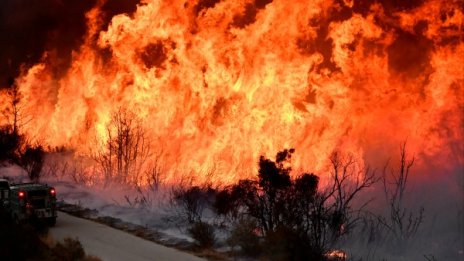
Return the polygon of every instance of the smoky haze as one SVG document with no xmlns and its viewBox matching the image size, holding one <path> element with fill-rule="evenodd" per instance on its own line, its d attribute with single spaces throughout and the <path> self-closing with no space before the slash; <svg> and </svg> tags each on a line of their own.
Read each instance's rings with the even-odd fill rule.
<svg viewBox="0 0 464 261">
<path fill-rule="evenodd" d="M 45 52 L 52 56 L 54 72 L 57 79 L 64 73 L 71 63 L 71 55 L 73 50 L 77 50 L 82 43 L 83 37 L 87 31 L 85 13 L 97 4 L 97 0 L 74 0 L 70 1 L 52 0 L 1 0 L 0 5 L 0 34 L 2 39 L 0 43 L 0 87 L 8 86 L 10 82 L 20 74 L 21 70 L 26 70 L 31 66 L 39 62 Z M 101 9 L 104 15 L 102 27 L 106 27 L 114 15 L 122 13 L 131 13 L 135 11 L 138 0 L 110 0 L 105 2 Z"/>
</svg>

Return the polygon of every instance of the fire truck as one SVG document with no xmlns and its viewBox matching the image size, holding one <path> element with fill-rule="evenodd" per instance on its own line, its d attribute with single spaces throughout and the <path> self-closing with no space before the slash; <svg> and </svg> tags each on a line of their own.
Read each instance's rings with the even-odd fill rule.
<svg viewBox="0 0 464 261">
<path fill-rule="evenodd" d="M 45 184 L 31 183 L 22 183 L 20 184 L 10 184 L 8 200 L 4 202 L 4 206 L 7 210 L 15 223 L 20 224 L 32 221 L 40 221 L 44 222 L 50 226 L 55 226 L 57 217 L 56 202 L 56 189 Z"/>
</svg>

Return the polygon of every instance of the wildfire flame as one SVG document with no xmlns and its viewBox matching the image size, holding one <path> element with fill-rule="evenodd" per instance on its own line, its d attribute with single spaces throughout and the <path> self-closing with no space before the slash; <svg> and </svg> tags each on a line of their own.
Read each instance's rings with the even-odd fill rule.
<svg viewBox="0 0 464 261">
<path fill-rule="evenodd" d="M 332 250 L 327 253 L 326 256 L 329 260 L 336 260 L 343 261 L 347 259 L 347 255 L 344 251 L 340 250 Z"/>
<path fill-rule="evenodd" d="M 462 1 L 425 1 L 413 6 L 396 7 L 382 1 L 378 2 L 347 0 L 286 1 L 282 0 L 175 0 L 171 1 L 143 0 L 133 14 L 121 14 L 113 17 L 109 26 L 102 28 L 101 13 L 102 0 L 87 15 L 87 31 L 82 46 L 72 54 L 72 65 L 64 74 L 57 76 L 54 72 L 57 58 L 49 52 L 43 54 L 42 62 L 25 70 L 16 80 L 22 95 L 22 108 L 31 118 L 26 133 L 31 139 L 41 141 L 51 146 L 66 146 L 74 148 L 82 155 L 89 155 L 96 145 L 95 141 L 108 139 L 105 129 L 115 111 L 124 108 L 136 114 L 150 138 L 152 149 L 163 151 L 164 161 L 171 176 L 177 171 L 194 173 L 199 180 L 210 178 L 206 173 L 214 168 L 216 179 L 228 183 L 253 174 L 260 154 L 271 157 L 280 149 L 294 147 L 296 152 L 292 161 L 294 168 L 315 171 L 324 170 L 331 151 L 338 149 L 352 153 L 360 160 L 382 160 L 396 152 L 399 144 L 407 138 L 409 147 L 424 162 L 431 158 L 446 165 L 463 164 L 464 80 L 464 6 Z"/>
</svg>

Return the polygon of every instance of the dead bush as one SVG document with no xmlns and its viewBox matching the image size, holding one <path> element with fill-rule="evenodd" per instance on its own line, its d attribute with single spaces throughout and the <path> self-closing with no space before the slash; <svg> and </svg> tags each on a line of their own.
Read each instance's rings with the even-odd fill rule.
<svg viewBox="0 0 464 261">
<path fill-rule="evenodd" d="M 179 186 L 181 187 L 174 188 L 172 192 L 171 199 L 173 205 L 178 207 L 179 211 L 176 215 L 183 221 L 185 220 L 188 224 L 193 224 L 197 222 L 201 222 L 203 214 L 206 208 L 210 207 L 214 199 L 216 194 L 216 190 L 208 186 L 203 187 L 197 186 L 193 186 L 188 188 L 183 186 Z"/>
<path fill-rule="evenodd" d="M 238 246 L 240 249 L 240 254 L 251 257 L 255 257 L 259 256 L 262 250 L 261 248 L 260 237 L 258 233 L 259 229 L 257 223 L 251 219 L 245 218 L 239 220 L 236 225 L 232 228 L 231 234 L 227 241 L 227 243 L 233 247 Z"/>
<path fill-rule="evenodd" d="M 97 261 L 101 259 L 93 256 L 87 256 L 79 240 L 70 238 L 65 238 L 62 243 L 58 242 L 51 250 L 51 255 L 49 258 L 50 260 L 71 261 Z"/>
<path fill-rule="evenodd" d="M 192 226 L 188 229 L 188 232 L 192 238 L 196 241 L 197 246 L 201 248 L 209 248 L 213 247 L 216 239 L 215 236 L 214 232 L 214 228 L 213 226 L 209 224 L 204 222 L 198 221 L 199 222 L 194 222 Z"/>
<path fill-rule="evenodd" d="M 279 225 L 276 229 L 266 234 L 263 245 L 264 254 L 267 260 L 277 261 L 296 260 L 323 260 L 323 253 L 318 249 L 311 246 L 309 238 L 302 232 L 284 225 Z"/>
<path fill-rule="evenodd" d="M 57 260 L 80 260 L 84 258 L 85 256 L 85 252 L 83 248 L 81 243 L 77 239 L 65 238 L 62 243 L 58 242 L 52 250 L 52 256 Z"/>
</svg>

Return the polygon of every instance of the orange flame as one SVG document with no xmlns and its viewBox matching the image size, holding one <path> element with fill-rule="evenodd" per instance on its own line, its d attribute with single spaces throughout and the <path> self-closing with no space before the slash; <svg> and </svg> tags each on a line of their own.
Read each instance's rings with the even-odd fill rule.
<svg viewBox="0 0 464 261">
<path fill-rule="evenodd" d="M 194 173 L 199 180 L 210 178 L 206 173 L 214 168 L 216 181 L 229 182 L 250 176 L 254 172 L 259 155 L 271 156 L 283 148 L 295 147 L 294 168 L 315 171 L 324 171 L 329 154 L 335 149 L 348 151 L 367 161 L 383 160 L 394 153 L 402 141 L 408 137 L 408 146 L 424 160 L 431 157 L 445 164 L 463 164 L 464 78 L 464 15 L 461 1 L 430 1 L 405 11 L 374 4 L 364 7 L 357 1 L 273 1 L 257 0 L 225 1 L 144 0 L 133 15 L 115 15 L 108 28 L 101 28 L 99 13 L 101 2 L 87 14 L 88 30 L 84 43 L 73 55 L 72 65 L 63 77 L 57 78 L 52 74 L 54 56 L 45 53 L 42 62 L 25 71 L 17 80 L 26 112 L 33 117 L 26 135 L 52 146 L 68 146 L 74 148 L 82 155 L 89 155 L 95 145 L 93 140 L 106 140 L 105 128 L 113 112 L 123 107 L 137 114 L 150 137 L 153 150 L 162 150 L 169 175 L 173 176 L 175 172 Z"/>
</svg>

